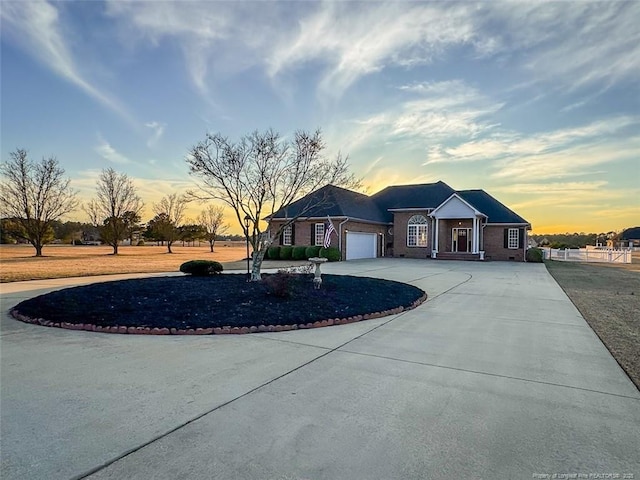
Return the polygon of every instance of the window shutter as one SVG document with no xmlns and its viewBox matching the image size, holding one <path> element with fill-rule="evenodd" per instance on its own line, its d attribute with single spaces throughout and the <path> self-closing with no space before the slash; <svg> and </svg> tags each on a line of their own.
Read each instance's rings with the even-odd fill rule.
<svg viewBox="0 0 640 480">
<path fill-rule="evenodd" d="M 504 247 L 505 249 L 508 248 L 508 228 L 505 228 L 504 231 Z"/>
<path fill-rule="evenodd" d="M 519 248 L 524 248 L 524 236 L 525 230 L 524 228 L 520 228 L 519 231 Z"/>
<path fill-rule="evenodd" d="M 314 244 L 315 246 L 315 223 L 313 223 L 310 225 L 311 229 L 310 234 L 310 238 L 309 245 L 313 246 Z"/>
<path fill-rule="evenodd" d="M 291 226 L 291 245 L 295 245 L 295 224 L 294 222 Z"/>
<path fill-rule="evenodd" d="M 282 231 L 279 236 L 279 245 L 283 245 L 283 241 L 284 231 Z"/>
</svg>

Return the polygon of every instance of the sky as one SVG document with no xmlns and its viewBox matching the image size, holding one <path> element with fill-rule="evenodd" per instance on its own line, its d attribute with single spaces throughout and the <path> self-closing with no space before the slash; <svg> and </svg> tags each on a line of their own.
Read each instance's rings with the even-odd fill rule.
<svg viewBox="0 0 640 480">
<path fill-rule="evenodd" d="M 253 131 L 272 128 L 289 138 L 297 130 L 322 130 L 329 155 L 347 154 L 352 169 L 371 195 L 386 186 L 444 181 L 455 189 L 483 189 L 532 223 L 533 233 L 606 232 L 640 225 L 640 1 L 488 2 L 334 2 L 86 1 L 0 1 L 1 91 L 1 161 L 18 148 L 28 149 L 31 159 L 56 156 L 84 203 L 92 197 L 100 170 L 111 167 L 132 177 L 146 205 L 143 221 L 152 217 L 152 205 L 165 195 L 194 187 L 185 159 L 190 148 L 212 131 L 236 139 Z M 189 213 L 194 219 L 203 206 L 192 205 Z M 81 209 L 71 218 L 88 220 Z"/>
</svg>

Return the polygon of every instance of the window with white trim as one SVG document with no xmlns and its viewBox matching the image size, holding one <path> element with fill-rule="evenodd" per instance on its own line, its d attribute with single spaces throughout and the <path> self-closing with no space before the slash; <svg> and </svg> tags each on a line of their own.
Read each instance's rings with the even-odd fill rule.
<svg viewBox="0 0 640 480">
<path fill-rule="evenodd" d="M 325 227 L 324 223 L 316 223 L 315 226 L 315 241 L 314 245 L 317 246 L 322 246 L 324 245 L 324 241 Z"/>
<path fill-rule="evenodd" d="M 509 228 L 508 231 L 508 242 L 507 244 L 509 249 L 518 249 L 519 247 L 519 229 L 517 228 Z"/>
<path fill-rule="evenodd" d="M 291 245 L 292 243 L 292 227 L 293 226 L 289 225 L 283 229 L 282 236 L 282 244 L 285 245 Z"/>
<path fill-rule="evenodd" d="M 414 215 L 408 220 L 407 233 L 407 246 L 412 247 L 426 247 L 428 240 L 428 219 L 422 215 Z"/>
</svg>

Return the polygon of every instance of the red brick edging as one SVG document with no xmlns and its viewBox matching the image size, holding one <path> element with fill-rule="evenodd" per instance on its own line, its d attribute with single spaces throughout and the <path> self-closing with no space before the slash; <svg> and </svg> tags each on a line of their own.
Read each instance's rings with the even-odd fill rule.
<svg viewBox="0 0 640 480">
<path fill-rule="evenodd" d="M 65 322 L 54 322 L 40 318 L 32 318 L 20 313 L 15 309 L 10 311 L 10 315 L 22 322 L 50 327 L 106 333 L 159 335 L 184 335 L 237 334 L 290 331 L 290 330 L 307 329 L 347 324 L 372 319 L 379 318 L 400 313 L 404 311 L 414 309 L 427 299 L 426 293 L 406 308 L 401 306 L 388 310 L 349 317 L 330 319 L 308 323 L 288 325 L 265 325 L 246 327 L 233 327 L 227 326 L 221 327 L 186 329 L 147 327 L 105 326 L 97 326 L 93 324 L 76 324 Z"/>
</svg>

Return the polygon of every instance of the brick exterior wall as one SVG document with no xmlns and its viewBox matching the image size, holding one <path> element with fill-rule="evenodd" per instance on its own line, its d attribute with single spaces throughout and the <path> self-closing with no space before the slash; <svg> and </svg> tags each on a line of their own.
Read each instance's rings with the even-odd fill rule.
<svg viewBox="0 0 640 480">
<path fill-rule="evenodd" d="M 418 213 L 429 218 L 426 212 L 414 212 L 394 212 L 394 222 L 391 235 L 388 231 L 390 225 L 383 225 L 361 222 L 349 221 L 342 226 L 342 259 L 346 260 L 346 231 L 380 234 L 377 248 L 377 256 L 389 256 L 411 258 L 430 258 L 432 247 L 432 233 L 433 225 L 429 222 L 428 243 L 427 247 L 407 247 L 407 224 L 410 217 Z M 525 237 L 519 243 L 524 246 L 515 249 L 504 248 L 504 230 L 509 226 L 496 226 L 486 225 L 480 239 L 480 250 L 485 250 L 485 260 L 512 261 L 524 261 L 525 251 L 524 245 Z M 472 219 L 456 219 L 454 220 L 441 220 L 439 224 L 439 252 L 452 252 L 452 228 L 458 227 L 465 228 L 472 228 Z M 311 233 L 311 226 L 323 221 L 305 221 L 295 222 L 294 245 L 314 245 Z M 337 234 L 331 234 L 331 246 L 338 248 L 340 244 Z M 270 229 L 273 235 L 282 222 L 273 221 Z M 334 219 L 334 226 L 338 232 L 340 220 Z M 526 237 L 525 229 L 520 228 L 520 235 Z M 280 239 L 274 239 L 273 245 L 280 245 Z"/>
<path fill-rule="evenodd" d="M 382 245 L 383 239 L 386 244 L 388 235 L 388 225 L 371 224 L 362 222 L 348 221 L 342 227 L 342 249 L 341 254 L 344 261 L 346 257 L 346 231 L 382 234 L 378 242 L 377 251 L 377 255 L 379 258 L 386 249 L 386 245 Z M 292 245 L 303 245 L 305 246 L 314 245 L 314 239 L 312 236 L 312 227 L 317 223 L 328 223 L 320 220 L 316 221 L 296 221 L 294 228 L 295 230 Z M 339 248 L 340 243 L 338 239 L 339 225 L 342 219 L 331 219 L 337 232 L 331 235 L 331 247 Z M 283 222 L 273 221 L 269 226 L 273 236 Z M 273 245 L 281 245 L 280 239 L 274 239 Z"/>
<path fill-rule="evenodd" d="M 504 248 L 504 230 L 509 226 L 493 226 L 487 225 L 484 229 L 484 243 L 485 259 L 488 260 L 515 261 L 524 261 L 524 246 L 517 249 L 512 249 Z M 522 245 L 526 245 L 523 239 L 519 240 Z M 524 229 L 520 229 L 520 234 L 524 234 Z"/>
<path fill-rule="evenodd" d="M 293 228 L 294 228 L 293 239 L 292 245 L 306 246 L 315 245 L 315 238 L 312 237 L 312 225 L 314 229 L 316 223 L 327 223 L 320 220 L 316 221 L 296 221 Z M 273 236 L 277 231 L 283 222 L 273 221 L 270 226 L 270 229 Z M 332 235 L 331 246 L 338 247 L 338 242 L 337 235 Z M 273 240 L 273 245 L 281 245 L 281 240 L 278 238 Z M 338 224 L 334 221 L 334 228 L 338 229 Z"/>
<path fill-rule="evenodd" d="M 431 254 L 431 244 L 432 228 L 430 219 L 427 210 L 423 211 L 399 212 L 394 212 L 393 239 L 393 256 L 397 257 L 416 258 L 429 258 Z M 409 219 L 414 215 L 422 215 L 429 220 L 428 227 L 428 240 L 427 247 L 411 247 L 407 246 L 407 227 Z"/>
</svg>

